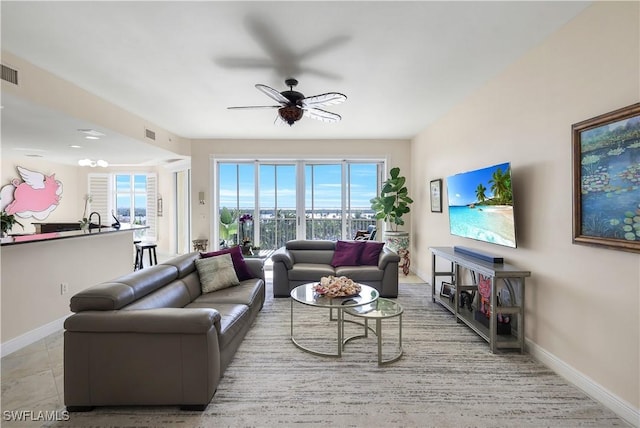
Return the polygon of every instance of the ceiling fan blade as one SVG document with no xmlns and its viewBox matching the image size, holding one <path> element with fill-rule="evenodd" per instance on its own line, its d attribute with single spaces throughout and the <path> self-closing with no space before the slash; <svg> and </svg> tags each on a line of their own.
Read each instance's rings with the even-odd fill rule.
<svg viewBox="0 0 640 428">
<path fill-rule="evenodd" d="M 229 57 L 222 57 L 214 60 L 216 64 L 226 68 L 239 68 L 256 69 L 273 68 L 274 66 L 273 61 L 266 60 L 259 58 Z"/>
<path fill-rule="evenodd" d="M 326 51 L 331 50 L 349 41 L 351 37 L 344 35 L 334 37 L 323 42 L 304 51 L 298 55 L 299 60 L 306 59 L 313 56 L 316 56 L 325 52 Z"/>
<path fill-rule="evenodd" d="M 261 84 L 256 84 L 255 87 L 262 92 L 274 100 L 281 103 L 283 105 L 287 105 L 290 103 L 289 100 L 276 90 L 268 86 Z"/>
<path fill-rule="evenodd" d="M 333 92 L 323 94 L 307 97 L 301 100 L 301 104 L 303 108 L 308 108 L 318 106 L 322 106 L 339 104 L 347 100 L 347 98 L 344 94 Z"/>
<path fill-rule="evenodd" d="M 304 116 L 312 118 L 318 120 L 326 122 L 338 122 L 341 120 L 341 116 L 337 114 L 320 109 L 316 108 L 308 108 L 304 110 Z"/>
<path fill-rule="evenodd" d="M 237 106 L 227 107 L 227 109 L 257 109 L 276 108 L 280 108 L 283 106 L 279 105 L 274 105 L 272 106 Z"/>
</svg>

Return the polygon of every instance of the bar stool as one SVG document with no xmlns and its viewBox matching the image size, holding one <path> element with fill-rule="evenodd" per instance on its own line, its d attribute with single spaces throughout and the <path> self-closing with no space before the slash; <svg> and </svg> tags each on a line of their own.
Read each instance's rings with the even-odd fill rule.
<svg viewBox="0 0 640 428">
<path fill-rule="evenodd" d="M 143 241 L 139 240 L 134 240 L 133 242 L 135 249 L 135 254 L 134 271 L 137 270 L 140 262 L 139 261 L 140 252 L 138 248 L 137 249 L 137 244 L 141 243 Z"/>
<path fill-rule="evenodd" d="M 157 264 L 157 257 L 156 250 L 157 244 L 151 243 L 141 243 L 143 242 L 135 244 L 137 249 L 136 259 L 139 263 L 137 269 L 143 269 L 144 250 L 148 250 L 149 258 L 149 265 L 151 266 Z"/>
</svg>

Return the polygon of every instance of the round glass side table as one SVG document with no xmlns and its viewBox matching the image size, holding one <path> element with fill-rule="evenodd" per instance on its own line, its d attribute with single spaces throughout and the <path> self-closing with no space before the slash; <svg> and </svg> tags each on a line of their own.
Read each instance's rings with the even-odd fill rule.
<svg viewBox="0 0 640 428">
<path fill-rule="evenodd" d="M 402 342 L 402 315 L 404 310 L 400 304 L 391 300 L 382 298 L 378 298 L 377 300 L 369 304 L 361 306 L 344 308 L 344 312 L 352 316 L 364 319 L 364 323 L 360 323 L 364 328 L 364 334 L 357 335 L 344 339 L 345 343 L 351 340 L 359 338 L 367 338 L 370 330 L 375 333 L 377 337 L 378 359 L 378 365 L 382 365 L 394 362 L 401 358 L 403 353 Z M 393 357 L 383 360 L 382 351 L 382 319 L 388 319 L 398 317 L 398 348 Z M 375 329 L 369 327 L 369 320 L 375 320 Z"/>
</svg>

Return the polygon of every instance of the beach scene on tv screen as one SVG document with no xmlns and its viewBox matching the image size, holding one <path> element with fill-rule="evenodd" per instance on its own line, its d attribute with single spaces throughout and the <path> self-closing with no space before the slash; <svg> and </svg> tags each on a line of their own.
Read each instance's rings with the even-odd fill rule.
<svg viewBox="0 0 640 428">
<path fill-rule="evenodd" d="M 510 163 L 504 163 L 485 168 L 454 175 L 447 178 L 447 183 L 450 229 L 452 234 L 473 239 L 510 247 L 516 247 L 515 226 L 514 221 Z"/>
</svg>

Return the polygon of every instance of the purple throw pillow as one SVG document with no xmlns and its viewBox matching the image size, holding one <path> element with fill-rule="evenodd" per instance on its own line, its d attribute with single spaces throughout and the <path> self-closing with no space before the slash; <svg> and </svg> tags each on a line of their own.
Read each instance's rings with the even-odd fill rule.
<svg viewBox="0 0 640 428">
<path fill-rule="evenodd" d="M 207 258 L 216 256 L 224 254 L 230 254 L 233 262 L 234 269 L 239 280 L 242 281 L 253 278 L 253 275 L 250 270 L 245 261 L 239 246 L 212 252 L 205 253 L 201 253 L 201 258 Z"/>
<path fill-rule="evenodd" d="M 359 263 L 360 255 L 364 246 L 364 241 L 337 241 L 331 264 L 333 267 L 344 266 L 357 266 Z"/>
<path fill-rule="evenodd" d="M 382 242 L 362 241 L 365 243 L 364 247 L 360 256 L 360 265 L 368 265 L 377 266 L 380 254 L 385 244 Z"/>
</svg>

